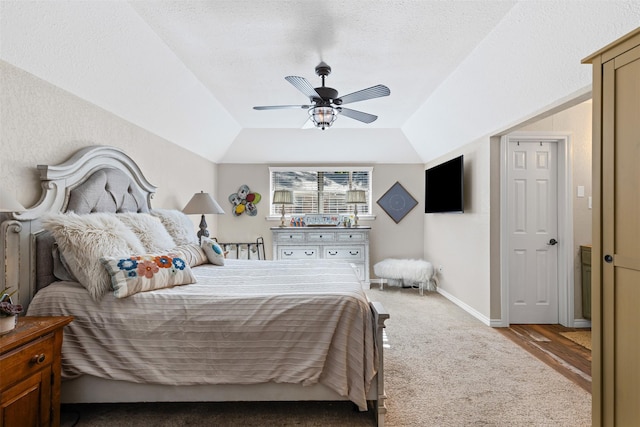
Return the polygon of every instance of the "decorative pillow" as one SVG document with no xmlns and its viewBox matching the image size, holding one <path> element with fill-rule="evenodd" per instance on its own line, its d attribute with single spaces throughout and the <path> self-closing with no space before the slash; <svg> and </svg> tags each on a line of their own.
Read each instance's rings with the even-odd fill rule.
<svg viewBox="0 0 640 427">
<path fill-rule="evenodd" d="M 199 244 L 191 244 L 181 245 L 176 247 L 172 249 L 172 252 L 181 252 L 184 256 L 185 260 L 190 267 L 193 267 L 207 263 L 208 263 L 208 259 L 204 251 Z"/>
<path fill-rule="evenodd" d="M 124 257 L 102 257 L 101 261 L 110 275 L 112 287 L 117 298 L 123 298 L 137 293 L 187 284 L 195 283 L 196 281 L 189 266 L 185 261 L 182 253 L 173 252 L 166 254 L 152 254 Z"/>
<path fill-rule="evenodd" d="M 52 249 L 53 267 L 54 276 L 58 279 L 64 281 L 76 282 L 78 281 L 73 275 L 69 266 L 61 252 L 62 251 L 58 248 L 58 244 L 54 242 Z"/>
<path fill-rule="evenodd" d="M 216 241 L 206 237 L 202 235 L 201 242 L 201 246 L 205 253 L 210 263 L 221 266 L 224 265 L 224 252 L 221 246 Z"/>
<path fill-rule="evenodd" d="M 159 209 L 155 209 L 150 212 L 150 214 L 159 218 L 166 229 L 173 239 L 176 245 L 181 245 L 193 243 L 198 243 L 198 239 L 193 222 L 183 213 L 177 210 Z"/>
<path fill-rule="evenodd" d="M 132 230 L 134 234 L 138 237 L 147 253 L 157 253 L 167 251 L 175 247 L 176 245 L 173 239 L 161 222 L 159 218 L 145 213 L 137 213 L 130 212 L 117 214 L 117 217 L 127 226 Z"/>
<path fill-rule="evenodd" d="M 100 258 L 106 256 L 125 256 L 135 253 L 145 253 L 140 240 L 113 214 L 99 213 L 80 215 L 73 213 L 56 214 L 43 218 L 42 223 L 44 228 L 52 233 L 72 275 L 86 288 L 93 299 L 98 301 L 111 289 L 109 276 L 101 264 Z"/>
</svg>

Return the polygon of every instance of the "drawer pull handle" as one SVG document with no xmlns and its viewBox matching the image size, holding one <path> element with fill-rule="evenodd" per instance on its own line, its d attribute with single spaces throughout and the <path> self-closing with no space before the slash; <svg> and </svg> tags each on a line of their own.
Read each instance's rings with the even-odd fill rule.
<svg viewBox="0 0 640 427">
<path fill-rule="evenodd" d="M 328 254 L 332 256 L 334 256 L 338 254 L 338 251 L 328 251 Z"/>
<path fill-rule="evenodd" d="M 46 356 L 45 354 L 41 354 L 37 355 L 34 355 L 31 359 L 30 363 L 33 364 L 39 364 L 37 365 L 44 363 Z"/>
<path fill-rule="evenodd" d="M 352 251 L 350 251 L 348 252 L 352 255 L 358 255 L 359 253 L 359 251 L 354 251 L 356 252 Z"/>
<path fill-rule="evenodd" d="M 304 255 L 310 256 L 314 255 L 314 251 L 309 252 L 307 251 L 303 252 L 306 254 Z"/>
<path fill-rule="evenodd" d="M 293 255 L 293 251 L 289 252 L 285 251 L 283 251 L 283 253 L 285 256 L 289 256 Z"/>
</svg>

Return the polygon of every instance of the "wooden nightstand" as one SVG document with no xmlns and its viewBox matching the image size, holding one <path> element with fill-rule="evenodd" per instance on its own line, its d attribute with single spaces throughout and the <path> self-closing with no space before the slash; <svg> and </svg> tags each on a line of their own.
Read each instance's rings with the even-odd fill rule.
<svg viewBox="0 0 640 427">
<path fill-rule="evenodd" d="M 36 317 L 26 316 L 19 318 L 16 328 L 11 332 L 0 337 L 0 427 L 23 426 L 59 426 L 60 420 L 61 347 L 63 338 L 63 327 L 73 320 L 71 316 L 53 317 Z"/>
</svg>

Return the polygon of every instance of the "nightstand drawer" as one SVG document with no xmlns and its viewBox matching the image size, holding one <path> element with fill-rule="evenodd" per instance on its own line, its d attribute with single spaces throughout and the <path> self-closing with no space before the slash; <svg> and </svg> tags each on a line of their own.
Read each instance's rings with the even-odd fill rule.
<svg viewBox="0 0 640 427">
<path fill-rule="evenodd" d="M 51 364 L 54 358 L 54 334 L 49 334 L 0 357 L 0 364 L 2 367 L 2 376 L 0 380 L 0 390 L 37 372 L 47 366 Z"/>
<path fill-rule="evenodd" d="M 344 247 L 336 246 L 334 247 L 328 247 L 324 248 L 324 258 L 329 259 L 336 259 L 354 261 L 359 261 L 364 260 L 364 247 Z"/>
<path fill-rule="evenodd" d="M 278 250 L 279 260 L 293 259 L 315 259 L 319 258 L 319 252 L 318 247 L 279 247 Z"/>
</svg>

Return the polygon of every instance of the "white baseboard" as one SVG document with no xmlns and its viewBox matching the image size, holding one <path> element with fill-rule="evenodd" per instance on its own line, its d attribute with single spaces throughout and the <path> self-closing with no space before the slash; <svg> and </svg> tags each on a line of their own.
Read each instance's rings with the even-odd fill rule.
<svg viewBox="0 0 640 427">
<path fill-rule="evenodd" d="M 452 302 L 479 320 L 483 323 L 488 326 L 493 326 L 492 324 L 493 322 L 486 316 L 479 312 L 475 309 L 452 295 L 438 287 L 437 292 L 439 293 Z"/>
<path fill-rule="evenodd" d="M 591 328 L 591 321 L 581 318 L 579 319 L 574 319 L 574 322 L 573 327 L 576 328 Z"/>
</svg>

